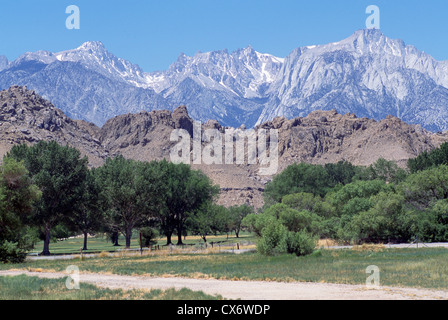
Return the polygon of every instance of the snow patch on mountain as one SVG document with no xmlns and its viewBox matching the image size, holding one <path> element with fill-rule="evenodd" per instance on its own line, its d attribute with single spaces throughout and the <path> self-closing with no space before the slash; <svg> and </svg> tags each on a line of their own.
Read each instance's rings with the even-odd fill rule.
<svg viewBox="0 0 448 320">
<path fill-rule="evenodd" d="M 430 130 L 448 130 L 448 61 L 438 61 L 411 45 L 407 45 L 401 40 L 388 38 L 381 31 L 373 29 L 357 31 L 346 39 L 329 44 L 308 46 L 295 49 L 286 57 L 282 58 L 257 51 L 251 46 L 231 52 L 224 50 L 209 52 L 199 52 L 192 56 L 180 54 L 177 60 L 165 71 L 145 72 L 137 65 L 114 55 L 107 50 L 102 42 L 96 41 L 84 42 L 79 48 L 54 53 L 46 51 L 26 53 L 11 63 L 0 55 L 0 89 L 5 89 L 12 85 L 25 85 L 47 98 L 72 117 L 91 121 L 101 126 L 109 118 L 117 115 L 144 110 L 173 109 L 180 105 L 187 105 L 190 115 L 199 121 L 218 120 L 222 125 L 238 127 L 244 124 L 249 127 L 271 120 L 277 116 L 293 117 L 304 116 L 315 110 L 336 110 L 341 113 L 354 113 L 361 117 L 367 116 L 379 120 L 390 114 L 414 124 L 420 124 Z"/>
</svg>

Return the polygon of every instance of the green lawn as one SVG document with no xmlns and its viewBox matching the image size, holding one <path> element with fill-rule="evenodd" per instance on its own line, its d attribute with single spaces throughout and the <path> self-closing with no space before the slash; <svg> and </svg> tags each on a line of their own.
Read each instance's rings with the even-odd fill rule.
<svg viewBox="0 0 448 320">
<path fill-rule="evenodd" d="M 68 265 L 77 265 L 81 271 L 100 272 L 107 272 L 128 275 L 173 275 L 204 278 L 260 280 L 325 282 L 329 283 L 364 284 L 367 277 L 366 268 L 371 265 L 375 265 L 380 268 L 380 285 L 448 289 L 448 249 L 442 248 L 426 248 L 408 249 L 392 249 L 356 251 L 347 249 L 341 250 L 319 250 L 312 255 L 303 257 L 298 257 L 291 255 L 283 255 L 272 257 L 263 256 L 256 253 L 237 254 L 225 253 L 201 254 L 176 254 L 162 253 L 139 256 L 123 256 L 88 258 L 82 261 L 79 259 L 63 261 L 29 261 L 22 264 L 0 265 L 0 269 L 17 268 L 21 269 L 34 268 L 51 269 L 59 271 L 64 271 Z"/>
<path fill-rule="evenodd" d="M 84 253 L 99 252 L 114 252 L 121 249 L 124 249 L 125 241 L 124 237 L 120 235 L 119 243 L 122 246 L 116 247 L 109 241 L 107 240 L 105 236 L 88 237 L 88 250 Z M 78 254 L 83 246 L 83 237 L 79 237 L 50 243 L 50 252 L 53 254 Z M 207 237 L 207 242 L 209 246 L 213 242 L 221 242 L 223 241 L 228 244 L 235 243 L 233 244 L 239 243 L 244 244 L 256 242 L 256 237 L 250 233 L 242 232 L 238 238 L 233 235 L 225 235 L 211 236 Z M 187 236 L 183 242 L 187 245 L 195 245 L 199 247 L 205 243 L 199 236 Z M 139 241 L 139 234 L 135 231 L 131 240 L 131 249 L 136 249 L 140 248 Z M 39 242 L 35 245 L 35 249 L 30 253 L 40 253 L 43 248 L 43 242 Z M 163 249 L 166 242 L 166 238 L 157 239 L 157 245 Z M 178 240 L 173 238 L 175 244 Z"/>
<path fill-rule="evenodd" d="M 44 279 L 36 277 L 31 277 L 24 275 L 10 277 L 0 276 L 0 300 L 217 300 L 223 298 L 220 296 L 213 296 L 205 294 L 202 292 L 196 292 L 185 288 L 180 290 L 171 289 L 165 290 L 160 290 L 154 289 L 149 291 L 139 290 L 131 290 L 127 291 L 116 289 L 111 289 L 99 288 L 90 284 L 80 283 L 80 290 L 68 290 L 65 285 L 66 279 Z"/>
</svg>

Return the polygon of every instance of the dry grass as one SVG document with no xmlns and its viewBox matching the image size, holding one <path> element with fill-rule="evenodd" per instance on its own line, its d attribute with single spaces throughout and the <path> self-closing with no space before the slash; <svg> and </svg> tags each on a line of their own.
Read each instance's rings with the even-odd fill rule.
<svg viewBox="0 0 448 320">
<path fill-rule="evenodd" d="M 359 252 L 363 252 L 368 251 L 378 252 L 382 251 L 386 248 L 384 244 L 363 244 L 361 245 L 356 245 L 352 247 L 352 250 Z"/>
<path fill-rule="evenodd" d="M 57 272 L 57 270 L 52 268 L 40 268 L 26 267 L 28 268 L 18 269 L 9 269 L 12 270 L 22 270 L 24 269 L 30 272 L 40 273 L 47 272 Z"/>
<path fill-rule="evenodd" d="M 184 277 L 224 279 L 287 281 L 298 281 L 353 284 L 366 283 L 366 266 L 375 265 L 381 269 L 381 284 L 389 286 L 404 286 L 430 288 L 447 288 L 448 278 L 448 249 L 442 248 L 421 248 L 391 249 L 383 245 L 372 245 L 366 244 L 345 250 L 319 250 L 320 254 L 301 257 L 297 257 L 293 255 L 283 255 L 267 257 L 255 253 L 237 254 L 229 254 L 225 253 L 213 254 L 206 250 L 197 250 L 205 254 L 185 253 L 177 254 L 168 250 L 145 252 L 141 257 L 139 252 L 120 252 L 116 258 L 111 254 L 105 258 L 90 257 L 81 262 L 75 262 L 82 272 L 131 275 L 145 275 L 171 277 L 179 276 Z M 37 261 L 28 261 L 22 264 L 0 265 L 0 270 L 9 269 L 28 269 L 32 271 L 51 270 L 64 271 L 68 265 L 74 264 L 74 260 L 39 260 Z"/>
<path fill-rule="evenodd" d="M 109 257 L 109 253 L 104 251 L 102 252 L 97 256 L 101 258 Z"/>
<path fill-rule="evenodd" d="M 64 279 L 49 279 L 21 275 L 10 277 L 0 277 L 0 300 L 211 300 L 224 299 L 220 296 L 214 296 L 206 294 L 201 291 L 193 291 L 185 288 L 178 290 L 173 289 L 161 290 L 156 289 L 146 290 L 130 290 L 101 288 L 90 284 L 82 283 L 79 290 L 67 290 Z"/>
<path fill-rule="evenodd" d="M 331 239 L 320 239 L 318 242 L 317 247 L 320 248 L 328 248 L 332 246 L 336 246 L 340 244 L 335 240 Z"/>
</svg>

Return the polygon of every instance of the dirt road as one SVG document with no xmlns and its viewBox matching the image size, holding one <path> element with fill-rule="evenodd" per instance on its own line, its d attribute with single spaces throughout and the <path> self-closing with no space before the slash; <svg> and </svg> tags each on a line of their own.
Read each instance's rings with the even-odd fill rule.
<svg viewBox="0 0 448 320">
<path fill-rule="evenodd" d="M 289 283 L 254 281 L 237 281 L 202 279 L 194 279 L 175 277 L 166 278 L 116 275 L 87 273 L 80 273 L 80 281 L 93 284 L 101 287 L 126 289 L 163 289 L 174 288 L 179 289 L 185 287 L 195 291 L 202 291 L 208 294 L 216 295 L 218 294 L 228 299 L 257 300 L 411 300 L 421 300 L 448 299 L 448 291 L 442 291 L 408 288 L 381 287 L 370 290 L 363 285 L 352 285 L 293 282 Z M 68 274 L 49 272 L 32 272 L 16 270 L 12 271 L 0 271 L 0 276 L 12 276 L 23 274 L 45 278 L 66 278 Z"/>
</svg>

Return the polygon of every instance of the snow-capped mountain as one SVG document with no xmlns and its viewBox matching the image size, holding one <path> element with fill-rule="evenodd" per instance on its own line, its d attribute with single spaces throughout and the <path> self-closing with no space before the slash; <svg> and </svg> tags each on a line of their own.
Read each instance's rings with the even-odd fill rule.
<svg viewBox="0 0 448 320">
<path fill-rule="evenodd" d="M 267 100 L 266 91 L 274 80 L 282 66 L 283 59 L 257 52 L 251 46 L 228 54 L 227 50 L 214 52 L 198 53 L 191 58 L 182 53 L 178 59 L 167 71 L 148 74 L 148 87 L 154 90 L 175 105 L 183 104 L 188 106 L 190 114 L 196 119 L 204 121 L 210 119 L 215 119 L 226 125 L 233 126 L 239 126 L 243 124 L 253 125 L 261 112 L 263 105 Z"/>
<path fill-rule="evenodd" d="M 199 121 L 215 119 L 225 126 L 238 127 L 244 123 L 248 128 L 279 116 L 293 117 L 306 115 L 312 111 L 336 109 L 340 113 L 353 113 L 361 117 L 366 116 L 381 120 L 390 114 L 412 123 L 417 124 L 434 131 L 448 129 L 448 61 L 439 61 L 400 40 L 389 39 L 377 29 L 367 30 L 359 30 L 345 40 L 331 44 L 296 48 L 285 59 L 257 52 L 251 46 L 230 53 L 226 50 L 196 54 L 191 57 L 183 54 L 165 71 L 146 73 L 140 67 L 110 53 L 101 42 L 87 42 L 75 49 L 56 53 L 41 51 L 24 54 L 12 63 L 0 56 L 0 89 L 5 89 L 12 85 L 25 85 L 47 98 L 71 117 L 91 121 L 100 126 L 113 116 L 145 110 L 167 109 L 173 110 L 180 105 L 187 105 L 190 116 Z"/>
<path fill-rule="evenodd" d="M 146 76 L 142 69 L 137 65 L 133 64 L 126 60 L 117 57 L 109 52 L 105 47 L 102 42 L 96 41 L 87 42 L 76 49 L 60 52 L 54 55 L 57 60 L 62 61 L 79 63 L 88 68 L 102 74 L 107 77 L 115 79 L 119 81 L 125 81 L 138 87 L 146 87 Z"/>
<path fill-rule="evenodd" d="M 76 49 L 57 53 L 45 51 L 24 54 L 7 66 L 4 70 L 0 71 L 0 88 L 8 88 L 13 85 L 24 85 L 40 94 L 66 113 L 70 118 L 87 120 L 101 126 L 109 119 L 117 115 L 125 113 L 135 113 L 145 109 L 166 109 L 170 106 L 163 98 L 150 89 L 141 87 L 140 83 L 145 79 L 140 75 L 144 72 L 137 66 L 115 56 L 108 52 L 100 42 L 88 42 Z"/>
<path fill-rule="evenodd" d="M 86 42 L 76 49 L 55 53 L 44 51 L 24 54 L 0 72 L 0 88 L 7 88 L 13 85 L 26 85 L 51 101 L 71 117 L 90 121 L 101 126 L 110 118 L 119 114 L 134 113 L 142 110 L 173 109 L 180 105 L 187 105 L 192 116 L 199 121 L 214 119 L 228 126 L 239 126 L 244 123 L 251 126 L 256 122 L 267 99 L 266 91 L 281 68 L 283 59 L 257 52 L 251 47 L 236 51 L 230 54 L 226 51 L 199 53 L 192 57 L 181 54 L 178 59 L 167 71 L 162 72 L 144 73 L 140 67 L 109 53 L 101 42 Z"/>
<path fill-rule="evenodd" d="M 178 84 L 188 78 L 205 87 L 221 91 L 229 92 L 243 98 L 261 98 L 265 97 L 266 86 L 272 83 L 281 68 L 284 59 L 278 58 L 271 55 L 258 53 L 250 46 L 244 49 L 238 50 L 230 54 L 226 50 L 213 52 L 199 53 L 192 57 L 181 54 L 177 61 L 165 72 L 152 74 L 148 74 L 149 86 L 158 92 L 168 91 L 164 94 L 168 96 Z"/>
<path fill-rule="evenodd" d="M 9 62 L 6 56 L 4 56 L 0 55 L 0 71 L 4 69 L 8 66 Z"/>
<path fill-rule="evenodd" d="M 299 48 L 295 50 L 286 58 L 279 76 L 269 89 L 270 99 L 258 121 L 260 123 L 274 117 L 283 115 L 289 117 L 304 116 L 312 111 L 336 109 L 341 113 L 354 113 L 358 116 L 366 116 L 377 119 L 381 119 L 390 114 L 412 123 L 421 124 L 425 127 L 434 130 L 447 129 L 448 103 L 448 61 L 438 62 L 429 55 L 419 51 L 414 46 L 406 46 L 403 41 L 389 39 L 378 30 L 359 30 L 350 37 L 340 42 L 318 46 Z"/>
</svg>

